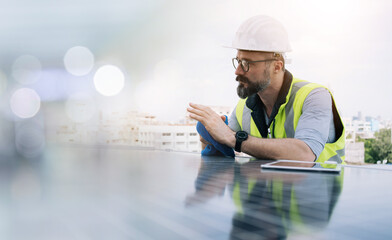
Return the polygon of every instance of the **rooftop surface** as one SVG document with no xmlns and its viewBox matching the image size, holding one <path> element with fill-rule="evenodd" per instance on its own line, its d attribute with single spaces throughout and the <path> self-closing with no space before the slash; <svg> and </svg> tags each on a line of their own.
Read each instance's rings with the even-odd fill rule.
<svg viewBox="0 0 392 240">
<path fill-rule="evenodd" d="M 392 191 L 390 187 L 392 180 L 392 171 L 353 166 L 347 166 L 338 174 L 262 170 L 259 165 L 268 162 L 259 160 L 247 162 L 220 157 L 202 157 L 198 154 L 124 148 L 112 148 L 69 146 L 49 146 L 40 160 L 4 159 L 0 162 L 0 239 L 231 239 L 392 239 L 389 223 L 392 214 Z"/>
</svg>

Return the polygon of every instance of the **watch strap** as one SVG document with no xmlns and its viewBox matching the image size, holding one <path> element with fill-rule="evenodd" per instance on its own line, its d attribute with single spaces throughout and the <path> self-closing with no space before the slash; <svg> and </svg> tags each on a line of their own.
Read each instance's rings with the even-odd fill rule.
<svg viewBox="0 0 392 240">
<path fill-rule="evenodd" d="M 235 151 L 240 152 L 241 152 L 241 150 L 242 140 L 236 139 L 235 147 Z"/>
</svg>

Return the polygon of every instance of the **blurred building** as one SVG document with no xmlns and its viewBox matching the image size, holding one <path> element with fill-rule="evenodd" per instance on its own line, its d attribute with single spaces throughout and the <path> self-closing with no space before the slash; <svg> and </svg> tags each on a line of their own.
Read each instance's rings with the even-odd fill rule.
<svg viewBox="0 0 392 240">
<path fill-rule="evenodd" d="M 365 157 L 365 153 L 364 142 L 346 142 L 345 155 L 345 162 L 349 164 L 364 164 Z"/>
<path fill-rule="evenodd" d="M 138 146 L 152 147 L 156 149 L 167 150 L 181 151 L 192 152 L 200 152 L 201 148 L 200 140 L 194 124 L 177 124 L 175 125 L 143 125 L 138 127 Z"/>
<path fill-rule="evenodd" d="M 78 123 L 70 121 L 57 127 L 53 141 L 60 143 L 77 144 L 120 145 L 127 146 L 146 147 L 163 150 L 168 150 L 192 152 L 200 152 L 201 146 L 199 136 L 196 130 L 196 121 L 186 117 L 179 123 L 173 123 L 158 121 L 155 116 L 148 114 L 135 111 L 131 111 L 126 113 L 118 112 L 113 112 L 105 114 L 100 112 L 97 121 L 91 121 L 84 123 Z M 219 113 L 228 115 L 228 111 L 221 108 Z"/>
<path fill-rule="evenodd" d="M 358 118 L 343 118 L 343 121 L 345 126 L 346 136 L 346 140 L 350 142 L 355 142 L 356 137 L 360 137 L 364 139 L 374 138 L 374 131 L 372 131 L 372 129 L 376 128 L 372 126 L 372 122 L 366 121 L 358 120 Z"/>
</svg>

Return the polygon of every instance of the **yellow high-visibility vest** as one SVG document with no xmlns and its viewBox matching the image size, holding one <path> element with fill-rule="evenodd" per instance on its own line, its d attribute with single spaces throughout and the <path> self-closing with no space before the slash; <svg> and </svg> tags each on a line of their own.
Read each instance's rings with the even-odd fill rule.
<svg viewBox="0 0 392 240">
<path fill-rule="evenodd" d="M 302 109 L 305 99 L 312 90 L 318 88 L 325 88 L 332 94 L 327 88 L 319 84 L 313 83 L 298 79 L 293 78 L 289 91 L 286 97 L 286 101 L 280 107 L 271 127 L 274 134 L 273 135 L 274 138 L 294 138 L 295 131 L 300 117 L 302 113 Z M 345 130 L 340 116 L 336 108 L 335 102 L 332 96 L 334 121 L 336 132 L 336 141 L 332 143 L 326 143 L 323 150 L 316 161 L 319 162 L 332 161 L 344 164 L 345 154 Z M 242 130 L 247 131 L 252 136 L 262 138 L 262 137 L 251 115 L 252 111 L 246 105 L 246 99 L 240 99 L 236 108 L 236 114 L 237 120 Z M 250 119 L 250 123 L 248 122 L 244 123 L 242 119 Z M 244 116 L 248 114 L 251 116 Z"/>
</svg>

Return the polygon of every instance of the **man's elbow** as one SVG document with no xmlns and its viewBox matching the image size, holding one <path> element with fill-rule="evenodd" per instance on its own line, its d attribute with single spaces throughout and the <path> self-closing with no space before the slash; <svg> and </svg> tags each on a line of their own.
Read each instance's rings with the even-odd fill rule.
<svg viewBox="0 0 392 240">
<path fill-rule="evenodd" d="M 303 153 L 301 157 L 302 159 L 302 161 L 307 161 L 311 162 L 315 161 L 317 157 L 316 155 L 308 145 L 304 142 L 300 140 L 301 141 L 301 145 L 302 151 Z"/>
<path fill-rule="evenodd" d="M 305 161 L 314 162 L 316 160 L 316 156 L 311 150 L 307 152 L 305 157 Z"/>
</svg>

